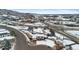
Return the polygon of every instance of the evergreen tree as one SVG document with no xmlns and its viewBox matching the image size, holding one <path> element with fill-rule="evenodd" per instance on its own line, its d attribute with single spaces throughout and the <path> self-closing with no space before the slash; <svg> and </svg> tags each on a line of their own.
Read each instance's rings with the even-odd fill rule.
<svg viewBox="0 0 79 59">
<path fill-rule="evenodd" d="M 4 38 L 4 43 L 3 50 L 9 50 L 11 48 L 11 44 L 9 40 L 5 39 Z"/>
</svg>

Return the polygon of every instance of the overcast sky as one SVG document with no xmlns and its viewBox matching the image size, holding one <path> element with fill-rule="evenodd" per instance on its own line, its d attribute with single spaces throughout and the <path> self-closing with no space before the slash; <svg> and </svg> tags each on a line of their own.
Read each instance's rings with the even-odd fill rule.
<svg viewBox="0 0 79 59">
<path fill-rule="evenodd" d="M 15 11 L 26 13 L 32 13 L 45 14 L 79 14 L 79 9 L 12 9 Z"/>
</svg>

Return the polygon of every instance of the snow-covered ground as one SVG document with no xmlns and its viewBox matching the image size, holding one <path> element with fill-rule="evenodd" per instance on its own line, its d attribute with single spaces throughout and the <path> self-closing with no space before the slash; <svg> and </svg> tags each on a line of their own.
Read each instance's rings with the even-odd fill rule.
<svg viewBox="0 0 79 59">
<path fill-rule="evenodd" d="M 57 40 L 55 39 L 62 41 L 62 43 L 65 45 L 63 46 L 68 45 L 75 43 L 76 42 L 74 42 L 70 40 L 67 39 L 70 39 L 62 35 L 55 32 L 55 36 L 48 36 L 49 37 L 47 39 L 39 41 L 37 41 L 37 45 L 41 45 L 41 44 L 50 46 L 51 47 L 55 46 L 55 45 L 54 41 L 48 39 L 54 39 Z M 32 29 L 35 34 L 33 34 L 33 38 L 37 38 L 35 37 L 38 36 L 47 37 L 47 35 L 44 34 L 44 31 L 46 33 L 50 33 L 48 34 L 52 33 L 48 30 L 50 29 L 45 29 L 45 30 L 42 28 L 34 28 Z M 75 36 L 79 37 L 79 31 L 73 31 L 75 30 L 71 31 L 66 31 L 69 33 Z M 30 27 L 25 27 L 17 26 L 14 28 L 21 29 L 23 30 L 21 31 L 27 32 L 27 29 Z M 79 44 L 76 44 L 71 46 L 73 50 L 78 50 L 79 48 Z M 4 37 L 0 38 L 0 40 L 9 39 L 13 39 L 15 37 L 11 36 L 6 36 L 8 37 Z M 5 33 L 3 32 L 11 33 L 9 31 L 4 29 L 0 29 L 0 33 Z M 13 49 L 14 48 L 10 49 L 13 50 Z M 36 23 L 39 24 L 41 23 Z M 13 47 L 14 47 L 14 46 L 13 45 Z"/>
<path fill-rule="evenodd" d="M 73 50 L 79 50 L 79 44 L 76 44 L 71 46 Z"/>
<path fill-rule="evenodd" d="M 76 31 L 72 30 L 70 31 L 66 31 L 69 33 L 77 37 L 79 37 L 79 31 Z"/>
<path fill-rule="evenodd" d="M 55 33 L 56 37 L 59 39 L 63 40 L 64 38 L 68 38 L 56 32 Z"/>
<path fill-rule="evenodd" d="M 54 41 L 52 41 L 47 39 L 44 41 L 37 41 L 37 45 L 46 45 L 52 47 L 56 46 L 55 45 Z"/>
<path fill-rule="evenodd" d="M 63 40 L 64 47 L 66 45 L 74 44 L 76 42 L 74 42 L 70 40 Z"/>
<path fill-rule="evenodd" d="M 57 33 L 55 33 L 57 37 L 60 37 L 58 38 L 63 39 L 63 36 L 64 38 L 64 40 L 62 41 L 65 47 L 65 45 L 67 45 L 73 44 L 75 45 L 71 45 L 72 50 L 79 50 L 79 44 L 74 44 L 76 43 L 70 40 L 67 39 L 70 39 L 64 36 Z M 73 30 L 71 31 L 66 31 L 69 33 L 77 37 L 79 37 L 79 31 L 75 31 Z M 65 49 L 69 48 L 69 46 L 67 46 Z"/>
<path fill-rule="evenodd" d="M 62 39 L 62 43 L 65 45 L 63 46 L 68 45 L 76 43 L 70 40 L 67 39 L 70 39 L 62 35 L 55 32 L 56 37 L 52 37 L 54 36 L 50 37 L 49 35 L 48 39 L 39 41 L 37 41 L 37 45 L 44 44 L 42 45 L 47 45 L 51 47 L 53 47 L 55 45 L 53 41 L 49 40 L 50 39 L 57 39 L 61 41 Z M 36 36 L 40 36 L 45 37 L 47 36 L 43 34 L 43 33 L 43 29 L 46 34 L 47 33 L 51 33 L 50 32 L 47 28 L 45 31 L 44 29 L 40 28 L 33 28 L 33 32 L 36 34 L 33 34 L 33 37 L 36 38 Z M 78 37 L 79 37 L 79 31 L 66 31 L 69 33 Z M 73 45 L 71 46 L 73 50 L 79 49 L 79 45 L 77 44 L 75 45 Z M 29 28 L 25 27 L 24 29 L 26 29 L 23 31 L 27 32 L 26 28 L 27 29 Z M 66 49 L 66 48 L 65 47 L 65 49 Z"/>
</svg>

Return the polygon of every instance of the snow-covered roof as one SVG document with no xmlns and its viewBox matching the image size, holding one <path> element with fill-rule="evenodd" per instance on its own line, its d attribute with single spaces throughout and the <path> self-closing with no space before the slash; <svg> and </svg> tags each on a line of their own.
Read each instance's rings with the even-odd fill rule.
<svg viewBox="0 0 79 59">
<path fill-rule="evenodd" d="M 8 30 L 4 29 L 0 29 L 0 34 L 6 33 L 10 33 Z"/>
<path fill-rule="evenodd" d="M 0 38 L 0 40 L 8 39 L 9 40 L 15 38 L 14 36 L 6 36 L 8 37 L 4 37 Z"/>
<path fill-rule="evenodd" d="M 44 26 L 46 25 L 40 22 L 38 22 L 33 24 L 38 25 Z"/>
<path fill-rule="evenodd" d="M 55 39 L 56 41 L 56 37 L 52 36 L 53 37 L 49 36 L 48 35 L 48 39 Z"/>
<path fill-rule="evenodd" d="M 44 37 L 48 37 L 46 35 L 42 34 L 34 34 L 33 37 L 38 37 L 36 36 Z"/>
<path fill-rule="evenodd" d="M 75 42 L 68 40 L 63 40 L 63 44 L 66 45 L 74 44 Z"/>
<path fill-rule="evenodd" d="M 50 30 L 47 29 L 43 31 L 47 32 L 45 33 L 51 33 Z"/>
<path fill-rule="evenodd" d="M 36 33 L 43 33 L 43 29 L 39 28 L 35 29 L 34 27 L 33 31 Z"/>
<path fill-rule="evenodd" d="M 1 16 L 7 17 L 9 15 L 4 14 Z"/>
<path fill-rule="evenodd" d="M 30 23 L 25 23 L 24 25 L 28 26 L 32 26 L 34 24 Z"/>
<path fill-rule="evenodd" d="M 24 31 L 25 29 L 25 31 L 30 27 L 20 27 L 19 29 Z"/>
<path fill-rule="evenodd" d="M 66 20 L 67 21 L 71 19 L 62 18 L 62 20 Z"/>
</svg>

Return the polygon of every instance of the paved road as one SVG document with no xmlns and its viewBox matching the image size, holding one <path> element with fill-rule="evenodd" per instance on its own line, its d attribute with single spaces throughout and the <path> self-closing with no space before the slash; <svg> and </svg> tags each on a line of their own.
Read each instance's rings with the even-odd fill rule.
<svg viewBox="0 0 79 59">
<path fill-rule="evenodd" d="M 52 27 L 54 27 L 59 30 L 75 30 L 79 31 L 79 27 L 71 27 L 63 25 L 59 25 L 51 23 L 49 24 L 52 24 Z M 50 22 L 46 22 L 48 23 Z"/>
<path fill-rule="evenodd" d="M 16 50 L 26 50 L 28 46 L 26 39 L 28 39 L 28 38 L 25 34 L 14 28 L 10 26 L 2 25 L 0 25 L 0 28 L 2 28 L 6 29 L 10 31 L 14 31 L 16 35 L 16 43 L 15 41 L 16 44 L 14 48 Z"/>
<path fill-rule="evenodd" d="M 54 27 L 53 24 L 47 23 L 44 24 L 48 25 L 48 27 L 52 29 L 52 30 L 57 32 L 58 33 L 63 35 L 69 38 L 71 38 L 69 39 L 79 44 L 79 38 L 77 38 L 77 37 L 70 34 L 64 31 L 59 30 L 57 26 L 56 27 L 54 23 Z M 61 27 L 60 26 L 60 28 L 61 28 Z"/>
</svg>

